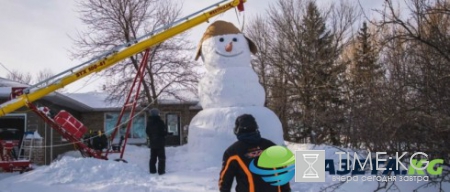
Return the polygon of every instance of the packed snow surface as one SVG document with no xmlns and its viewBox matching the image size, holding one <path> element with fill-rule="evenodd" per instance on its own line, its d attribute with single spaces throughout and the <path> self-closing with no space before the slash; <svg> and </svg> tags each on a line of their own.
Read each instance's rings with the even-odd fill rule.
<svg viewBox="0 0 450 192">
<path fill-rule="evenodd" d="M 0 174 L 0 192 L 28 192 L 32 191 L 53 192 L 79 192 L 91 191 L 114 192 L 189 192 L 208 191 L 206 192 L 218 191 L 218 185 L 219 173 L 221 168 L 220 164 L 202 167 L 197 165 L 190 165 L 185 159 L 190 158 L 191 154 L 186 152 L 186 146 L 174 147 L 166 147 L 167 163 L 167 173 L 164 175 L 150 174 L 148 169 L 149 151 L 148 147 L 140 147 L 128 145 L 124 157 L 128 163 L 114 161 L 120 154 L 110 154 L 110 160 L 103 160 L 79 157 L 78 152 L 68 153 L 48 166 L 42 166 L 38 167 L 34 170 L 21 174 L 17 173 L 4 173 Z M 310 192 L 318 192 L 322 188 L 329 186 L 337 182 L 331 180 L 331 176 L 327 174 L 327 182 L 323 183 L 296 183 L 293 178 L 290 183 L 293 191 Z M 377 182 L 371 181 L 362 182 L 362 181 L 346 183 L 336 190 L 342 192 L 355 192 L 374 191 L 377 187 Z M 311 149 L 320 150 L 325 150 L 327 156 L 334 154 L 334 152 L 342 150 L 329 146 L 316 146 L 304 144 L 300 144 L 286 143 L 290 151 Z M 424 184 L 424 182 L 396 182 L 399 191 L 409 192 Z M 438 188 L 432 186 L 427 188 L 419 188 L 419 192 L 423 191 L 432 192 L 438 191 Z M 450 183 L 444 183 L 443 187 L 444 191 L 450 191 Z"/>
</svg>

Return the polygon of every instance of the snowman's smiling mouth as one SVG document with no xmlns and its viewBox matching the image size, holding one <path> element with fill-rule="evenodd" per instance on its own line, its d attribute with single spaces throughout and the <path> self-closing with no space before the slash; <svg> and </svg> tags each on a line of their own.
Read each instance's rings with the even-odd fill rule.
<svg viewBox="0 0 450 192">
<path fill-rule="evenodd" d="M 243 53 L 243 51 L 240 52 L 235 54 L 229 55 L 222 54 L 220 53 L 216 50 L 215 53 L 221 56 L 228 57 L 234 57 L 239 55 Z"/>
</svg>

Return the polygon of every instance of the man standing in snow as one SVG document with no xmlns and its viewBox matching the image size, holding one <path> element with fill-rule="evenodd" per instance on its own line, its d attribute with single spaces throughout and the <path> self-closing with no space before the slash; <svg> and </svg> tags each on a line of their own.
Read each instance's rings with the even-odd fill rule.
<svg viewBox="0 0 450 192">
<path fill-rule="evenodd" d="M 167 134 L 167 127 L 165 123 L 161 119 L 159 114 L 159 110 L 155 108 L 150 110 L 150 115 L 147 122 L 146 131 L 147 135 L 150 140 L 150 152 L 149 169 L 151 174 L 158 172 L 159 176 L 165 173 L 165 162 L 166 158 L 165 153 L 165 137 Z M 156 169 L 156 162 L 158 162 L 158 169 Z"/>
<path fill-rule="evenodd" d="M 258 158 L 263 151 L 268 148 L 275 145 L 272 141 L 266 139 L 261 137 L 258 128 L 258 126 L 253 116 L 249 114 L 244 114 L 236 118 L 234 132 L 238 140 L 225 151 L 223 155 L 223 164 L 219 181 L 219 188 L 221 192 L 229 192 L 231 189 L 234 177 L 236 177 L 237 184 L 236 187 L 236 192 L 258 192 L 262 191 L 267 192 L 291 192 L 289 183 L 281 186 L 273 186 L 269 183 L 264 181 L 261 177 L 250 172 L 248 168 L 253 159 Z"/>
</svg>

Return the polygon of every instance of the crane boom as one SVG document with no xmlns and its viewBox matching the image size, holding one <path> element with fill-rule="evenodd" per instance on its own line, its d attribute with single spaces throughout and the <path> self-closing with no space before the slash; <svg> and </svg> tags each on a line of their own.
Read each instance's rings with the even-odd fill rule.
<svg viewBox="0 0 450 192">
<path fill-rule="evenodd" d="M 55 80 L 51 83 L 42 87 L 37 87 L 43 83 L 39 83 L 26 89 L 23 94 L 15 98 L 0 105 L 0 117 L 5 115 L 27 105 L 29 103 L 37 100 L 45 96 L 90 74 L 101 71 L 115 64 L 148 48 L 164 41 L 204 22 L 208 21 L 208 19 L 236 7 L 240 8 L 247 0 L 224 0 L 199 11 L 168 25 L 163 27 L 160 32 L 156 30 L 141 38 L 136 40 L 133 44 L 129 43 L 119 48 L 105 54 L 103 56 L 81 65 L 80 69 L 74 68 L 68 70 L 69 74 L 63 76 Z"/>
</svg>

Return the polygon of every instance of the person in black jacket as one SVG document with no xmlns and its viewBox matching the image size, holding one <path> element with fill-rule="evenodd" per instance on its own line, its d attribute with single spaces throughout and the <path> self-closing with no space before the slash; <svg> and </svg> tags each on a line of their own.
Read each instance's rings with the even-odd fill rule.
<svg viewBox="0 0 450 192">
<path fill-rule="evenodd" d="M 165 163 L 166 159 L 165 152 L 165 137 L 167 134 L 167 127 L 165 123 L 164 123 L 159 115 L 159 110 L 155 108 L 150 110 L 150 115 L 147 122 L 146 131 L 148 137 L 150 141 L 150 149 L 151 147 L 150 154 L 149 169 L 152 174 L 157 172 L 161 175 L 165 173 Z M 158 169 L 156 169 L 156 162 L 158 162 Z"/>
<path fill-rule="evenodd" d="M 108 144 L 108 139 L 106 135 L 100 130 L 98 130 L 96 134 L 91 135 L 92 141 L 92 148 L 100 152 L 104 149 L 107 148 Z"/>
<path fill-rule="evenodd" d="M 266 182 L 258 175 L 254 174 L 249 170 L 249 166 L 252 160 L 256 158 L 256 160 L 265 149 L 275 145 L 276 144 L 271 141 L 261 137 L 258 128 L 258 126 L 253 116 L 249 114 L 244 114 L 236 118 L 234 132 L 238 140 L 233 144 L 224 152 L 222 169 L 220 173 L 219 188 L 221 192 L 230 192 L 234 178 L 236 178 L 237 184 L 235 188 L 236 192 L 282 192 L 280 191 L 287 192 L 291 191 L 289 183 L 281 186 L 273 186 Z"/>
</svg>

